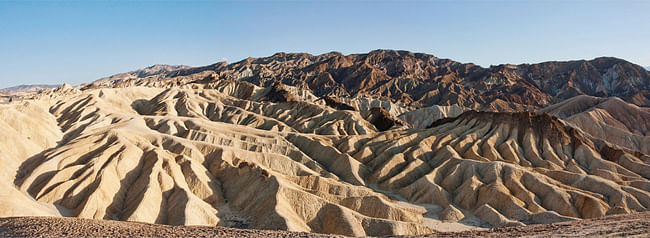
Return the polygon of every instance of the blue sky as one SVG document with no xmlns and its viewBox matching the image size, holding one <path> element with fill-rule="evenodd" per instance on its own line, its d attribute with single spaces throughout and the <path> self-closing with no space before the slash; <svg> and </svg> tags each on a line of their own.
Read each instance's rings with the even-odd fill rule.
<svg viewBox="0 0 650 238">
<path fill-rule="evenodd" d="M 374 49 L 400 49 L 426 53 L 463 62 L 472 62 L 486 67 L 492 64 L 511 63 L 532 63 L 553 60 L 590 59 L 601 56 L 614 56 L 645 66 L 650 65 L 650 1 L 511 1 L 243 1 L 237 2 L 215 1 L 176 1 L 154 2 L 112 1 L 108 2 L 64 1 L 0 2 L 0 88 L 21 84 L 56 84 L 65 82 L 75 85 L 102 77 L 159 63 L 166 64 L 205 65 L 224 60 L 234 62 L 249 56 L 257 57 L 271 55 L 276 52 L 306 52 L 314 54 L 337 51 L 347 54 L 367 52 Z"/>
</svg>

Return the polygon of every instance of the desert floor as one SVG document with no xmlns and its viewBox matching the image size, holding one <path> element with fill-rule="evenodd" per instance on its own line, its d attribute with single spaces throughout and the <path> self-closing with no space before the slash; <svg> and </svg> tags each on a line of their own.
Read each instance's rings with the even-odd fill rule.
<svg viewBox="0 0 650 238">
<path fill-rule="evenodd" d="M 0 237 L 7 237 L 335 237 L 321 234 L 298 232 L 274 231 L 202 226 L 172 226 L 140 223 L 134 222 L 107 221 L 71 218 L 35 217 L 0 218 Z M 650 212 L 610 216 L 602 218 L 541 225 L 532 225 L 521 227 L 510 227 L 476 231 L 452 232 L 444 232 L 428 235 L 428 237 L 605 237 L 650 237 Z"/>
</svg>

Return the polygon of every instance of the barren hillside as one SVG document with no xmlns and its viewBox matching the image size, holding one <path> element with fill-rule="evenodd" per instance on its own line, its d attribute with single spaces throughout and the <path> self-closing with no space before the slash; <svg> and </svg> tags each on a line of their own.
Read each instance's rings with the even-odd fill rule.
<svg viewBox="0 0 650 238">
<path fill-rule="evenodd" d="M 537 86 L 522 78 L 504 85 L 510 90 L 529 89 L 536 94 L 517 94 L 485 86 L 485 78 L 440 75 L 440 70 L 473 69 L 465 72 L 507 70 L 561 69 L 547 65 L 482 69 L 421 54 L 379 50 L 365 55 L 344 56 L 334 53 L 317 56 L 298 54 L 277 54 L 269 58 L 251 59 L 230 65 L 220 64 L 198 68 L 161 68 L 142 75 L 134 73 L 78 87 L 63 86 L 34 95 L 35 99 L 0 105 L 0 133 L 0 164 L 0 203 L 4 208 L 0 216 L 57 216 L 176 225 L 200 225 L 308 232 L 354 236 L 410 235 L 563 222 L 648 211 L 650 207 L 650 158 L 647 145 L 648 109 L 620 99 L 580 96 L 561 101 L 565 94 L 545 92 L 541 83 Z M 629 85 L 626 77 L 616 77 L 603 92 L 624 96 L 614 85 Z M 579 63 L 615 70 L 625 66 L 611 66 L 612 58 Z M 448 81 L 450 87 L 461 91 L 437 91 L 421 86 Z M 471 86 L 468 92 L 481 92 L 460 100 L 453 100 Z M 547 106 L 538 113 L 512 110 L 534 109 Z M 496 89 L 508 97 L 489 96 Z M 564 69 L 579 62 L 559 63 Z"/>
<path fill-rule="evenodd" d="M 600 98 L 582 95 L 575 97 L 544 109 L 540 111 L 548 113 L 568 121 L 589 134 L 595 137 L 628 149 L 645 153 L 650 155 L 650 108 L 646 107 L 639 107 L 635 105 L 627 103 L 618 98 Z"/>
</svg>

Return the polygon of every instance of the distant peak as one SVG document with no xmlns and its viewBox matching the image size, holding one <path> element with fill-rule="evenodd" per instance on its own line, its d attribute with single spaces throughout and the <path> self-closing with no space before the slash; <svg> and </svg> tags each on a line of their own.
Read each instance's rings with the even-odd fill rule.
<svg viewBox="0 0 650 238">
<path fill-rule="evenodd" d="M 400 50 L 384 49 L 378 49 L 370 52 L 368 53 L 371 54 L 384 54 L 396 56 L 414 56 L 415 54 L 413 52 L 404 50 Z"/>
<path fill-rule="evenodd" d="M 274 54 L 269 58 L 290 58 L 303 57 L 308 58 L 314 56 L 308 53 L 291 53 L 283 52 L 279 52 Z"/>
<path fill-rule="evenodd" d="M 159 64 L 155 64 L 145 68 L 146 69 L 175 69 L 189 67 L 191 66 L 181 65 L 177 65 Z"/>
<path fill-rule="evenodd" d="M 22 84 L 24 85 L 20 85 L 6 88 L 0 89 L 1 92 L 12 94 L 12 93 L 31 92 L 35 92 L 41 89 L 50 89 L 59 87 L 61 85 L 48 85 L 44 84 L 26 85 Z"/>
</svg>

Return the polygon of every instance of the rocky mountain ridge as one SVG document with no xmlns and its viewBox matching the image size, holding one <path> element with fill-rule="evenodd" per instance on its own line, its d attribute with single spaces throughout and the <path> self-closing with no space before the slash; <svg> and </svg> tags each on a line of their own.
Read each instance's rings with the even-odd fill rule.
<svg viewBox="0 0 650 238">
<path fill-rule="evenodd" d="M 119 80 L 110 85 L 120 87 L 130 85 L 147 86 L 181 84 L 193 81 L 233 80 L 250 82 L 258 86 L 265 87 L 280 83 L 311 91 L 317 96 L 354 97 L 372 95 L 419 107 L 438 105 L 457 105 L 476 110 L 507 111 L 536 110 L 578 95 L 587 95 L 603 97 L 615 96 L 634 104 L 642 106 L 650 106 L 650 73 L 639 66 L 617 58 L 603 57 L 590 60 L 514 65 L 499 65 L 485 68 L 472 64 L 465 64 L 425 54 L 390 50 L 377 50 L 366 54 L 345 55 L 335 52 L 315 56 L 304 53 L 279 53 L 265 58 L 250 58 L 231 64 L 223 62 L 207 66 L 181 69 L 149 76 L 145 78 Z M 87 87 L 99 87 L 96 82 Z"/>
<path fill-rule="evenodd" d="M 143 78 L 156 75 L 161 75 L 169 73 L 178 70 L 186 69 L 191 68 L 190 66 L 180 65 L 174 65 L 156 64 L 151 66 L 136 70 L 131 71 L 124 73 L 120 73 L 96 80 L 94 83 L 97 84 L 108 86 L 124 80 L 132 79 Z"/>
</svg>

